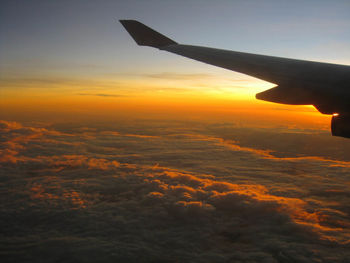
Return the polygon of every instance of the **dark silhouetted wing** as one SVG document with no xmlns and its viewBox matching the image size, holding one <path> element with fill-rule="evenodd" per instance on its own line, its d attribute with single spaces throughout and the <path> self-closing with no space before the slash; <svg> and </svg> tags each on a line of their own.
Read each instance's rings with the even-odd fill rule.
<svg viewBox="0 0 350 263">
<path fill-rule="evenodd" d="M 134 20 L 119 20 L 138 45 L 150 46 L 209 64 L 242 73 L 276 84 L 277 86 L 266 91 L 257 94 L 255 98 L 278 103 L 298 105 L 314 105 L 322 114 L 333 114 L 342 116 L 342 120 L 334 116 L 332 122 L 332 131 L 334 135 L 346 137 L 350 137 L 350 66 L 316 62 L 269 56 L 232 51 L 205 47 L 179 44 L 174 41 L 139 22 Z M 337 127 L 337 120 L 341 123 Z"/>
</svg>

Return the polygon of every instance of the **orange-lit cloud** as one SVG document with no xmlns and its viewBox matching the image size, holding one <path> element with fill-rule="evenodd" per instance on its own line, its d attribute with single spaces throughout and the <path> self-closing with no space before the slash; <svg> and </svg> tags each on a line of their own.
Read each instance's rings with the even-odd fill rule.
<svg viewBox="0 0 350 263">
<path fill-rule="evenodd" d="M 14 220 L 5 220 L 9 240 L 17 244 L 13 236 L 20 232 L 24 240 L 41 240 L 46 234 L 58 238 L 56 234 L 78 240 L 82 232 L 85 238 L 93 238 L 95 246 L 100 248 L 112 243 L 124 244 L 124 250 L 130 252 L 137 248 L 151 255 L 155 249 L 166 249 L 169 243 L 177 244 L 176 255 L 187 253 L 193 258 L 197 255 L 186 250 L 190 245 L 205 246 L 212 255 L 226 259 L 243 256 L 239 252 L 243 247 L 247 258 L 255 262 L 261 254 L 265 258 L 273 258 L 275 248 L 284 252 L 291 259 L 317 252 L 317 258 L 327 260 L 330 253 L 342 252 L 341 260 L 348 256 L 347 248 L 350 235 L 347 214 L 349 183 L 347 177 L 349 170 L 348 161 L 322 156 L 307 156 L 297 157 L 291 152 L 283 157 L 275 150 L 244 145 L 244 135 L 254 137 L 255 133 L 248 135 L 253 129 L 236 130 L 237 139 L 227 139 L 234 131 L 224 124 L 215 127 L 200 122 L 189 127 L 182 123 L 164 122 L 135 124 L 131 122 L 117 123 L 117 128 L 70 126 L 31 126 L 2 120 L 0 132 L 2 154 L 0 164 L 2 170 L 1 179 L 7 181 L 7 197 L 0 211 L 3 218 L 10 217 Z M 295 251 L 295 244 L 302 245 L 302 250 Z M 153 236 L 152 242 L 143 242 Z M 307 132 L 302 136 L 315 136 Z M 75 248 L 76 240 L 70 244 Z M 286 134 L 284 138 L 288 139 L 291 134 Z M 222 246 L 229 248 L 222 252 Z M 266 135 L 271 138 L 272 131 Z M 37 233 L 34 238 L 31 231 Z"/>
</svg>

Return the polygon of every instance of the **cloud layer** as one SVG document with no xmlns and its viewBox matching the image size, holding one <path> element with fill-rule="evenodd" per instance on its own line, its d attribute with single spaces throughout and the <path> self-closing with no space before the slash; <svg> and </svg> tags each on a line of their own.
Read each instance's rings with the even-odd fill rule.
<svg viewBox="0 0 350 263">
<path fill-rule="evenodd" d="M 185 123 L 151 122 L 145 123 L 121 122 L 113 126 L 42 125 L 24 125 L 16 122 L 0 121 L 0 128 L 1 204 L 2 245 L 1 252 L 5 262 L 20 261 L 71 262 L 75 261 L 98 262 L 343 262 L 350 257 L 349 182 L 350 162 L 335 150 L 313 155 L 306 151 L 299 155 L 300 151 L 269 149 L 264 144 L 257 147 L 252 146 L 254 136 L 258 133 L 263 141 L 262 131 L 235 129 L 224 129 L 223 125 L 208 126 L 201 123 Z M 284 137 L 287 142 L 292 140 L 289 133 Z M 343 142 L 343 152 L 349 149 Z M 306 133 L 294 136 L 313 136 Z M 317 135 L 320 141 L 325 140 L 321 135 Z"/>
</svg>

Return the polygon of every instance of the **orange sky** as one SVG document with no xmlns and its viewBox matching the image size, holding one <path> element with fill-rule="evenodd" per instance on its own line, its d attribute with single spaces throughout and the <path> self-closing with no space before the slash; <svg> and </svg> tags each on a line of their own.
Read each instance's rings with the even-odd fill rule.
<svg viewBox="0 0 350 263">
<path fill-rule="evenodd" d="M 219 119 L 235 121 L 247 125 L 278 126 L 324 129 L 329 130 L 330 117 L 322 115 L 310 106 L 289 106 L 263 102 L 255 100 L 255 94 L 272 87 L 274 85 L 247 76 L 149 48 L 137 47 L 117 19 L 138 19 L 181 43 L 199 45 L 245 52 L 326 62 L 349 64 L 348 42 L 349 7 L 348 2 L 330 3 L 304 3 L 303 8 L 292 2 L 269 3 L 238 1 L 219 4 L 212 2 L 196 5 L 183 5 L 176 3 L 132 1 L 112 1 L 108 3 L 65 3 L 61 1 L 53 3 L 24 3 L 20 5 L 10 1 L 3 4 L 1 36 L 4 40 L 0 48 L 1 57 L 0 70 L 0 117 L 9 120 L 45 120 L 112 119 L 118 116 L 144 118 L 152 117 L 171 118 L 198 118 L 213 122 Z"/>
<path fill-rule="evenodd" d="M 0 106 L 1 118 L 12 120 L 20 119 L 45 120 L 83 120 L 106 119 L 120 117 L 135 118 L 204 119 L 208 122 L 222 120 L 230 120 L 239 121 L 244 126 L 263 126 L 272 127 L 276 126 L 297 127 L 319 129 L 329 129 L 330 117 L 320 114 L 311 106 L 295 106 L 283 105 L 256 100 L 254 94 L 272 87 L 274 85 L 248 77 L 243 77 L 236 79 L 223 74 L 218 76 L 194 74 L 169 74 L 163 74 L 134 77 L 123 77 L 95 80 L 54 78 L 46 77 L 39 80 L 35 78 L 21 79 L 10 79 L 3 81 L 2 85 Z"/>
</svg>

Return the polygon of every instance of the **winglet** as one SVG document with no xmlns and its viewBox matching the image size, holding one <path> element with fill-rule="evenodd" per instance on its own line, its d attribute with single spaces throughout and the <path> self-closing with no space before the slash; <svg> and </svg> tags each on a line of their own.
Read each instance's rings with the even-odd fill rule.
<svg viewBox="0 0 350 263">
<path fill-rule="evenodd" d="M 119 20 L 120 22 L 136 42 L 138 45 L 145 46 L 150 46 L 152 47 L 159 48 L 170 45 L 177 44 L 176 42 L 161 34 L 141 23 L 135 20 Z"/>
</svg>

